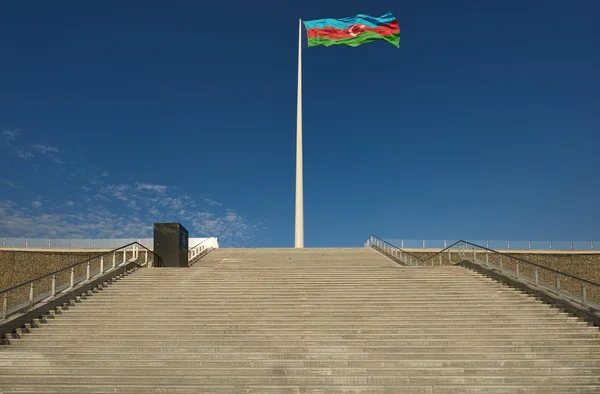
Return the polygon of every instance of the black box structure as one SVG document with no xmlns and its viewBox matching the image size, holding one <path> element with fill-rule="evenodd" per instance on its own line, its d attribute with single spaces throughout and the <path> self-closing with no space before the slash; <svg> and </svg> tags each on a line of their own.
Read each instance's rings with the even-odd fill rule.
<svg viewBox="0 0 600 394">
<path fill-rule="evenodd" d="M 156 255 L 161 257 L 166 267 L 188 267 L 188 231 L 179 223 L 154 223 L 154 250 L 155 254 L 154 266 L 157 267 L 161 265 Z"/>
</svg>

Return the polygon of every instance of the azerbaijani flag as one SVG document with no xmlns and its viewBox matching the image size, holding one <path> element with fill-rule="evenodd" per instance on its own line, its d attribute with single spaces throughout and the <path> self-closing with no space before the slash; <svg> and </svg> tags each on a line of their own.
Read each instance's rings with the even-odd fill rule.
<svg viewBox="0 0 600 394">
<path fill-rule="evenodd" d="M 379 17 L 374 17 L 367 15 L 361 14 L 351 17 L 336 19 L 321 19 L 309 21 L 304 21 L 308 36 L 308 46 L 311 47 L 321 45 L 327 46 L 336 45 L 345 45 L 355 47 L 368 42 L 379 39 L 383 39 L 395 46 L 399 48 L 400 40 L 400 29 L 397 21 L 390 11 Z"/>
</svg>

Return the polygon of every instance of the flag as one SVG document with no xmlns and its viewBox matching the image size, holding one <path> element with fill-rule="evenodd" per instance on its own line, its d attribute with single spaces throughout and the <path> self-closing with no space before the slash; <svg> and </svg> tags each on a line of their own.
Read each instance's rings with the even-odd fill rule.
<svg viewBox="0 0 600 394">
<path fill-rule="evenodd" d="M 321 19 L 309 21 L 304 21 L 308 37 L 308 46 L 311 47 L 321 45 L 327 46 L 336 45 L 345 45 L 355 47 L 374 40 L 382 39 L 399 48 L 400 40 L 400 29 L 397 21 L 390 11 L 379 17 L 374 17 L 367 15 L 361 14 L 351 17 L 336 19 Z"/>
</svg>

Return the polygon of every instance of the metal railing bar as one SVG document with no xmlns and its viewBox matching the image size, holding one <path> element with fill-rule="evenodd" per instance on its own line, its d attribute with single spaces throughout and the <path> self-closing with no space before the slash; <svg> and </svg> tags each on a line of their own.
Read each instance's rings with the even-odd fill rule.
<svg viewBox="0 0 600 394">
<path fill-rule="evenodd" d="M 459 240 L 435 254 L 425 259 L 421 259 L 417 256 L 413 256 L 424 263 L 429 260 L 458 244 L 463 244 L 472 246 L 498 255 L 507 257 L 532 266 L 552 272 L 558 275 L 566 277 L 591 285 L 600 287 L 600 284 L 580 277 L 551 268 L 520 258 L 514 256 L 510 254 L 500 252 L 463 240 Z M 371 234 L 365 243 L 372 238 L 374 238 L 398 249 L 403 251 L 404 253 L 411 254 L 394 245 L 372 234 Z"/>
<path fill-rule="evenodd" d="M 0 295 L 11 291 L 23 286 L 25 286 L 40 280 L 44 279 L 71 269 L 82 264 L 85 264 L 93 260 L 109 254 L 114 253 L 123 249 L 126 251 L 126 248 L 132 245 L 136 245 L 140 246 L 158 257 L 160 261 L 164 264 L 161 257 L 157 254 L 137 242 L 132 242 L 132 243 L 125 245 L 109 251 L 97 255 L 87 259 L 71 265 L 49 273 L 35 278 L 30 280 L 3 290 L 0 290 Z M 124 262 L 117 264 L 117 266 L 123 263 Z"/>
</svg>

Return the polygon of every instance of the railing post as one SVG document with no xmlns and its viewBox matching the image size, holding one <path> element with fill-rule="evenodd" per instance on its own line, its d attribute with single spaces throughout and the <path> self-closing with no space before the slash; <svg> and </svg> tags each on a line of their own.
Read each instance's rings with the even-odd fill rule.
<svg viewBox="0 0 600 394">
<path fill-rule="evenodd" d="M 127 263 L 126 262 L 126 248 L 124 248 L 123 251 L 123 264 Z"/>
<path fill-rule="evenodd" d="M 102 255 L 100 258 L 100 276 L 104 271 L 104 259 Z"/>
<path fill-rule="evenodd" d="M 70 288 L 73 288 L 74 286 L 74 267 L 72 267 L 70 271 Z"/>
<path fill-rule="evenodd" d="M 8 292 L 5 292 L 3 298 L 2 316 L 2 320 L 6 320 L 7 319 L 8 311 Z"/>
<path fill-rule="evenodd" d="M 485 256 L 485 260 L 486 266 L 489 266 L 489 256 L 488 251 L 486 251 Z"/>
<path fill-rule="evenodd" d="M 560 293 L 560 275 L 557 275 L 556 280 L 556 287 L 557 293 Z"/>
<path fill-rule="evenodd" d="M 520 275 L 520 269 L 519 271 L 520 265 L 519 267 L 519 262 L 516 262 L 516 275 L 518 279 Z"/>
<path fill-rule="evenodd" d="M 439 256 L 439 264 L 442 265 L 442 253 L 440 253 Z"/>
<path fill-rule="evenodd" d="M 145 254 L 145 262 L 147 266 L 148 260 L 148 252 L 146 249 Z"/>
<path fill-rule="evenodd" d="M 587 293 L 585 285 L 582 285 L 582 297 L 583 305 L 587 305 Z"/>
<path fill-rule="evenodd" d="M 51 295 L 53 298 L 56 294 L 56 276 L 55 273 L 52 277 L 52 286 Z"/>
<path fill-rule="evenodd" d="M 539 273 L 537 267 L 535 270 L 535 282 L 536 286 L 539 285 Z"/>
<path fill-rule="evenodd" d="M 489 248 L 489 241 L 486 241 L 486 248 L 490 249 Z"/>
<path fill-rule="evenodd" d="M 112 264 L 112 268 L 115 269 L 116 265 L 116 252 L 113 252 Z"/>
<path fill-rule="evenodd" d="M 86 281 L 89 281 L 90 277 L 90 261 L 87 262 L 86 273 Z"/>
<path fill-rule="evenodd" d="M 34 294 L 34 284 L 32 283 L 30 284 L 29 299 L 29 307 L 31 307 L 33 306 Z"/>
</svg>

